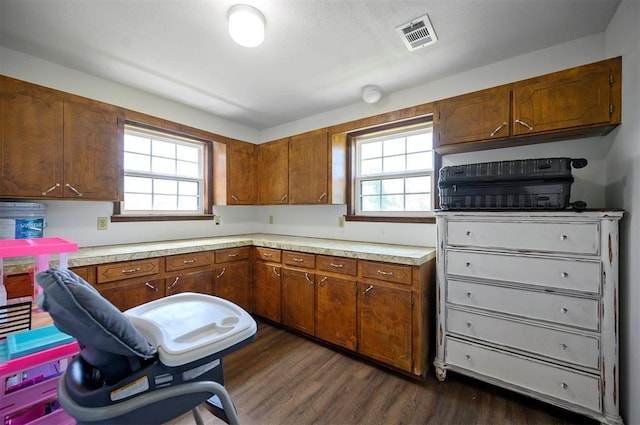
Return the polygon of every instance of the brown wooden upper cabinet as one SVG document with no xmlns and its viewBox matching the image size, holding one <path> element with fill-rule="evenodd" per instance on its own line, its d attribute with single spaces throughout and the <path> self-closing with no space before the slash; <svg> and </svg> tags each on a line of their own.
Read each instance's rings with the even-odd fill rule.
<svg viewBox="0 0 640 425">
<path fill-rule="evenodd" d="M 512 146 L 535 142 L 553 141 L 595 136 L 606 134 L 621 122 L 621 56 L 587 65 L 577 67 L 514 83 L 451 98 L 436 102 L 436 113 L 434 117 L 434 146 L 439 153 L 450 153 Z"/>
<path fill-rule="evenodd" d="M 235 141 L 227 145 L 228 153 L 228 171 L 227 182 L 228 186 L 227 193 L 227 205 L 255 205 L 257 201 L 256 194 L 256 157 L 257 145 L 246 142 Z"/>
<path fill-rule="evenodd" d="M 258 145 L 257 150 L 257 186 L 259 204 L 265 205 L 282 204 L 288 204 L 288 168 L 289 138 L 286 138 Z"/>
<path fill-rule="evenodd" d="M 122 166 L 123 132 L 123 119 L 117 107 L 70 95 L 54 90 L 6 77 L 0 76 L 0 94 L 2 135 L 0 141 L 2 156 L 2 173 L 0 183 L 0 197 L 48 199 L 81 199 L 115 201 L 122 200 L 123 193 Z"/>
<path fill-rule="evenodd" d="M 292 136 L 289 143 L 289 160 L 288 173 L 289 187 L 289 204 L 327 204 L 329 187 L 328 176 L 328 133 L 327 128 L 315 131 L 306 133 L 300 135 Z"/>
</svg>

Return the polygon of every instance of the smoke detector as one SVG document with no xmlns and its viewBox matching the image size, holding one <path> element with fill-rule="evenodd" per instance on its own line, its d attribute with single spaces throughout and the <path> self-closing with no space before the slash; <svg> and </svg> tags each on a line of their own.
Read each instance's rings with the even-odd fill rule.
<svg viewBox="0 0 640 425">
<path fill-rule="evenodd" d="M 437 41 L 437 37 L 427 14 L 424 15 L 424 16 L 417 18 L 397 27 L 396 30 L 409 51 L 412 51 L 434 43 Z"/>
</svg>

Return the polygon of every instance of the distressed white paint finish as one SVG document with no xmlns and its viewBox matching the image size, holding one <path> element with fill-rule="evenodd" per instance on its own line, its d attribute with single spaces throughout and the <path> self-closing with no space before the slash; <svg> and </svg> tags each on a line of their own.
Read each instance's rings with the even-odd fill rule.
<svg viewBox="0 0 640 425">
<path fill-rule="evenodd" d="M 520 212 L 450 212 L 437 212 L 437 275 L 437 351 L 434 363 L 437 377 L 444 381 L 448 369 L 462 373 L 597 419 L 606 424 L 623 424 L 619 413 L 618 316 L 618 223 L 624 213 L 620 211 L 590 211 L 579 213 L 568 211 Z"/>
</svg>

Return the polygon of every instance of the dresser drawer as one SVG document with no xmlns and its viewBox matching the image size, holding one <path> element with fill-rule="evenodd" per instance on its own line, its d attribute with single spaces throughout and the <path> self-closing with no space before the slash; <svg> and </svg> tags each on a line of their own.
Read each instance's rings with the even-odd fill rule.
<svg viewBox="0 0 640 425">
<path fill-rule="evenodd" d="M 357 276 L 357 260 L 348 258 L 339 257 L 325 256 L 319 255 L 316 259 L 316 265 L 317 269 L 322 271 L 333 272 L 350 275 Z"/>
<path fill-rule="evenodd" d="M 313 254 L 300 253 L 298 252 L 284 251 L 282 255 L 282 262 L 285 264 L 299 267 L 310 268 L 315 268 L 315 255 Z"/>
<path fill-rule="evenodd" d="M 239 247 L 237 248 L 221 249 L 215 251 L 215 260 L 216 264 L 224 263 L 229 262 L 241 260 L 249 258 L 250 247 Z"/>
<path fill-rule="evenodd" d="M 449 338 L 446 342 L 447 363 L 465 369 L 475 372 L 524 389 L 534 391 L 585 407 L 594 411 L 601 411 L 600 381 L 598 377 L 556 366 L 539 362 L 534 360 L 481 346 Z"/>
<path fill-rule="evenodd" d="M 578 291 L 582 291 L 594 294 L 600 293 L 602 275 L 600 261 L 583 261 L 579 260 L 491 253 L 486 253 L 466 251 L 448 250 L 445 254 L 446 268 L 447 275 L 463 276 L 472 278 L 510 282 Z"/>
<path fill-rule="evenodd" d="M 412 285 L 412 267 L 407 265 L 392 264 L 386 263 L 366 261 L 359 262 L 362 277 L 409 285 Z"/>
<path fill-rule="evenodd" d="M 580 334 L 495 316 L 448 308 L 446 325 L 447 331 L 453 333 L 506 347 L 510 347 L 597 370 L 600 365 L 600 345 L 598 337 Z"/>
<path fill-rule="evenodd" d="M 447 303 L 471 307 L 523 317 L 587 329 L 594 331 L 599 331 L 599 301 L 595 299 L 574 297 L 547 292 L 526 290 L 467 282 L 449 279 L 446 297 Z"/>
<path fill-rule="evenodd" d="M 277 249 L 268 248 L 260 247 L 256 247 L 255 250 L 256 254 L 256 258 L 260 260 L 281 263 L 281 250 Z"/>
<path fill-rule="evenodd" d="M 503 250 L 534 251 L 597 255 L 599 250 L 599 223 L 551 223 L 529 222 L 512 222 L 456 221 L 452 220 L 448 223 L 447 238 L 446 242 L 448 246 L 495 248 Z"/>
<path fill-rule="evenodd" d="M 199 267 L 210 265 L 213 263 L 213 252 L 196 252 L 194 253 L 183 254 L 166 257 L 166 271 L 174 271 Z"/>
<path fill-rule="evenodd" d="M 97 266 L 97 283 L 105 283 L 120 280 L 128 279 L 136 277 L 154 275 L 160 272 L 160 258 L 151 258 L 142 260 L 130 261 L 100 265 Z"/>
</svg>

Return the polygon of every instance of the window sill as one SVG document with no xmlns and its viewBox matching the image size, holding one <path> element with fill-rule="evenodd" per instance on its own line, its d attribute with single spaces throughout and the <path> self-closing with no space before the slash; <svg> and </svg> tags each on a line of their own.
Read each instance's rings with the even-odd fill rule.
<svg viewBox="0 0 640 425">
<path fill-rule="evenodd" d="M 214 215 L 210 214 L 202 214 L 200 215 L 112 215 L 110 219 L 112 223 L 113 222 L 140 222 L 163 221 L 177 221 L 200 220 L 213 220 Z"/>
<path fill-rule="evenodd" d="M 435 223 L 435 217 L 432 216 L 428 217 L 408 217 L 376 216 L 368 216 L 346 215 L 345 218 L 346 221 L 363 222 L 384 222 L 407 223 Z"/>
</svg>

